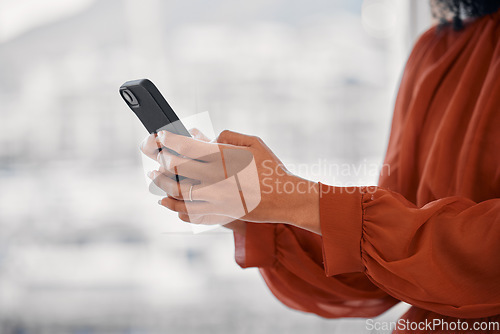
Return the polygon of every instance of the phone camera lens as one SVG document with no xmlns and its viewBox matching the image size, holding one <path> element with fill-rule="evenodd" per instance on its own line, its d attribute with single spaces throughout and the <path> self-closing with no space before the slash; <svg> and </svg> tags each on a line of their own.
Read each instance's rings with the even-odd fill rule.
<svg viewBox="0 0 500 334">
<path fill-rule="evenodd" d="M 125 99 L 128 103 L 132 103 L 133 101 L 133 99 L 127 91 L 123 91 L 123 94 L 122 94 Z"/>
<path fill-rule="evenodd" d="M 135 106 L 139 104 L 136 98 L 132 92 L 126 89 L 125 89 L 121 91 L 121 93 L 123 97 L 128 104 L 132 106 Z"/>
</svg>

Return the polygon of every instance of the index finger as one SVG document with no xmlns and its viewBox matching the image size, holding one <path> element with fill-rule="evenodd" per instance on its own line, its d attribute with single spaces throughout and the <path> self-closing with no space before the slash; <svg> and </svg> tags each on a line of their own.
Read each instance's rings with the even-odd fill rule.
<svg viewBox="0 0 500 334">
<path fill-rule="evenodd" d="M 174 151 L 183 156 L 193 159 L 202 159 L 212 154 L 220 152 L 219 147 L 217 143 L 212 143 L 203 141 L 193 138 L 175 134 L 171 132 L 165 131 L 159 131 L 157 139 L 162 145 Z"/>
<path fill-rule="evenodd" d="M 156 160 L 156 158 L 160 150 L 161 146 L 156 140 L 156 134 L 154 133 L 149 135 L 141 142 L 140 149 L 145 155 L 154 160 Z"/>
</svg>

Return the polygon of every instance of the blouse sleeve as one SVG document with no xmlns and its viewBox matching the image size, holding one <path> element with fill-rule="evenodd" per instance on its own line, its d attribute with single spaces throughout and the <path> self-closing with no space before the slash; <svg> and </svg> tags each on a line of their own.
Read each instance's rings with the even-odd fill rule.
<svg viewBox="0 0 500 334">
<path fill-rule="evenodd" d="M 287 306 L 300 311 L 309 312 L 328 318 L 353 317 L 375 317 L 399 302 L 377 287 L 361 272 L 326 276 L 324 271 L 321 236 L 292 226 L 282 224 L 246 223 L 244 231 L 235 232 L 235 257 L 238 264 L 243 268 L 258 267 L 266 283 L 274 295 Z"/>
<path fill-rule="evenodd" d="M 472 318 L 500 314 L 500 199 L 492 199 L 477 203 L 463 197 L 451 197 L 435 200 L 419 208 L 398 194 L 378 187 L 333 187 L 321 184 L 320 216 L 324 250 L 325 274 L 330 277 L 355 272 L 364 273 L 373 283 L 393 297 L 411 304 L 437 313 L 455 317 Z"/>
</svg>

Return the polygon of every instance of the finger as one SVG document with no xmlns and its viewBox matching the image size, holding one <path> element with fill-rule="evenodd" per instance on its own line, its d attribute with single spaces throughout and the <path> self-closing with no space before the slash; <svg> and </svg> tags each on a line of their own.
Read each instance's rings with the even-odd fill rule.
<svg viewBox="0 0 500 334">
<path fill-rule="evenodd" d="M 168 177 L 172 179 L 173 180 L 177 180 L 176 175 L 177 174 L 172 173 L 164 168 L 164 167 L 160 165 L 158 171 L 162 174 L 163 174 Z"/>
<path fill-rule="evenodd" d="M 188 202 L 170 197 L 165 197 L 159 201 L 159 204 L 173 211 L 180 213 L 191 215 L 202 215 L 215 214 L 211 211 L 212 207 L 208 202 L 198 201 Z"/>
<path fill-rule="evenodd" d="M 157 141 L 162 145 L 184 156 L 192 159 L 196 159 L 203 160 L 203 158 L 212 154 L 219 152 L 219 146 L 215 143 L 211 143 L 203 141 L 193 138 L 179 135 L 166 131 L 159 131 L 158 134 Z"/>
<path fill-rule="evenodd" d="M 185 190 L 186 185 L 177 182 L 173 179 L 167 176 L 156 171 L 152 171 L 148 173 L 148 177 L 152 180 L 155 185 L 166 193 L 166 195 L 171 196 L 177 198 L 182 198 L 182 195 L 186 193 L 186 188 Z"/>
<path fill-rule="evenodd" d="M 218 143 L 228 144 L 238 146 L 248 146 L 248 147 L 257 145 L 262 144 L 262 140 L 258 137 L 254 136 L 251 136 L 228 130 L 223 130 L 219 135 L 217 139 Z"/>
<path fill-rule="evenodd" d="M 189 130 L 189 131 L 193 138 L 206 142 L 210 142 L 211 140 L 198 129 L 197 128 L 193 128 Z"/>
<path fill-rule="evenodd" d="M 186 179 L 177 182 L 173 179 L 157 171 L 151 171 L 148 175 L 159 188 L 166 192 L 167 195 L 181 200 L 195 198 L 199 200 L 204 200 L 203 194 L 199 192 L 199 188 L 194 187 L 192 180 Z"/>
<path fill-rule="evenodd" d="M 214 162 L 203 162 L 182 157 L 171 153 L 166 150 L 163 150 L 158 153 L 157 160 L 164 169 L 165 170 L 171 173 L 181 175 L 191 179 L 203 181 L 207 179 L 214 180 L 214 179 L 218 180 L 223 179 L 225 174 L 222 159 L 217 160 L 213 157 Z M 220 157 L 220 152 L 218 154 Z"/>
<path fill-rule="evenodd" d="M 154 160 L 156 160 L 157 155 L 160 150 L 161 145 L 156 141 L 156 135 L 154 134 L 150 134 L 141 142 L 140 146 L 140 150 L 147 156 Z"/>
<path fill-rule="evenodd" d="M 166 195 L 164 190 L 158 187 L 155 182 L 151 182 L 149 185 L 149 190 L 152 194 L 157 195 L 164 196 Z M 178 181 L 183 178 L 180 178 L 174 174 L 169 172 L 165 170 L 160 166 L 159 171 L 160 173 L 169 178 L 173 180 Z M 154 171 L 151 171 L 147 173 L 147 175 L 150 179 L 154 180 L 155 176 L 151 174 Z"/>
<path fill-rule="evenodd" d="M 190 216 L 187 214 L 183 213 L 179 213 L 178 216 L 181 220 L 185 222 L 189 222 L 190 223 L 191 221 Z"/>
</svg>

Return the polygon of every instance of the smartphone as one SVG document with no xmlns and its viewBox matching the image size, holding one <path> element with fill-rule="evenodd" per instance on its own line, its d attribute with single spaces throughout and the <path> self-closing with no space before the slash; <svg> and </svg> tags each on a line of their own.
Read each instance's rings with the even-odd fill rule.
<svg viewBox="0 0 500 334">
<path fill-rule="evenodd" d="M 120 95 L 130 108 L 137 116 L 150 134 L 155 133 L 162 130 L 166 130 L 183 136 L 192 137 L 173 110 L 156 87 L 149 79 L 139 79 L 125 82 L 119 89 Z M 156 187 L 154 183 L 150 183 L 150 191 L 155 194 L 164 195 L 159 188 Z M 176 182 L 186 178 L 180 175 L 175 175 Z M 158 143 L 158 151 L 162 151 L 162 147 Z M 178 153 L 167 148 L 168 151 L 174 154 Z"/>
<path fill-rule="evenodd" d="M 178 117 L 154 84 L 149 79 L 137 79 L 139 80 L 128 81 L 123 84 L 119 90 L 121 96 L 130 108 L 137 116 L 146 128 L 149 133 L 155 133 L 161 130 L 166 130 L 181 135 L 190 137 L 190 134 L 181 122 Z"/>
</svg>

